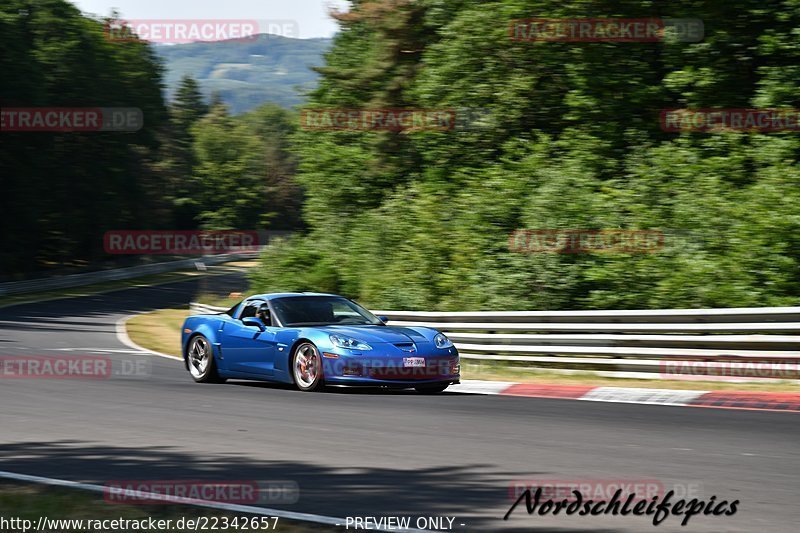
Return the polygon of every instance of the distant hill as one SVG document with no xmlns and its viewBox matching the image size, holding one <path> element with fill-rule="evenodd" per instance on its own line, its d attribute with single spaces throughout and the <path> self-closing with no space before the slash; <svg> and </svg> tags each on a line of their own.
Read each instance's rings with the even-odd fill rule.
<svg viewBox="0 0 800 533">
<path fill-rule="evenodd" d="M 187 73 L 196 78 L 207 96 L 217 91 L 234 114 L 245 112 L 267 102 L 273 102 L 287 108 L 302 103 L 304 99 L 303 94 L 315 86 L 317 75 L 310 67 L 323 65 L 323 55 L 330 47 L 332 40 L 323 38 L 307 39 L 298 39 L 266 34 L 252 41 L 227 41 L 155 46 L 155 50 L 163 59 L 166 67 L 165 82 L 167 86 L 167 98 L 171 98 L 181 78 Z"/>
</svg>

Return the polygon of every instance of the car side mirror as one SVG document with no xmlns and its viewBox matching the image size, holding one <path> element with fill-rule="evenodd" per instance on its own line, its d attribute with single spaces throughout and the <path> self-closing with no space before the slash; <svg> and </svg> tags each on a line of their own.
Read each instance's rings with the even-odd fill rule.
<svg viewBox="0 0 800 533">
<path fill-rule="evenodd" d="M 383 323 L 387 323 L 389 321 L 389 317 L 387 316 L 378 316 L 377 318 L 383 322 Z"/>
<path fill-rule="evenodd" d="M 252 327 L 256 327 L 263 332 L 267 328 L 262 324 L 261 320 L 255 317 L 247 317 L 242 319 L 242 323 L 246 326 Z"/>
</svg>

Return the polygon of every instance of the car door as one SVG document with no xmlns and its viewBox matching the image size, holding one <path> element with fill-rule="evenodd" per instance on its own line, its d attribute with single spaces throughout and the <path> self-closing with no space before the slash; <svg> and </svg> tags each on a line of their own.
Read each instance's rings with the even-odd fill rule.
<svg viewBox="0 0 800 533">
<path fill-rule="evenodd" d="M 254 317 L 259 306 L 265 302 L 262 300 L 250 300 L 242 304 L 235 319 L 224 323 L 221 335 L 224 356 L 229 370 L 260 376 L 271 376 L 274 372 L 277 328 L 267 325 L 263 332 L 256 327 L 243 324 L 242 319 L 249 317 Z"/>
</svg>

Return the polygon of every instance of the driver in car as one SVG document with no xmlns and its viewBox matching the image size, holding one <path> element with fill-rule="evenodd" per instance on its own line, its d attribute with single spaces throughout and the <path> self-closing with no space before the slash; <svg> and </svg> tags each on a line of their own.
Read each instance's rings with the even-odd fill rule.
<svg viewBox="0 0 800 533">
<path fill-rule="evenodd" d="M 269 308 L 267 303 L 262 303 L 259 307 L 257 311 L 256 316 L 266 326 L 270 326 L 270 313 Z"/>
</svg>

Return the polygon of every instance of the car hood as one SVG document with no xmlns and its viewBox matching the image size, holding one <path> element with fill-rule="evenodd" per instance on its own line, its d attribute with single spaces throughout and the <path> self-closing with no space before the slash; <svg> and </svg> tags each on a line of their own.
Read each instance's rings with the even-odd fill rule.
<svg viewBox="0 0 800 533">
<path fill-rule="evenodd" d="M 354 326 L 334 326 L 336 325 L 317 328 L 326 333 L 347 336 L 369 343 L 407 343 L 412 342 L 417 343 L 424 342 L 428 342 L 428 338 L 420 332 L 408 327 L 382 326 L 378 325 Z"/>
</svg>

